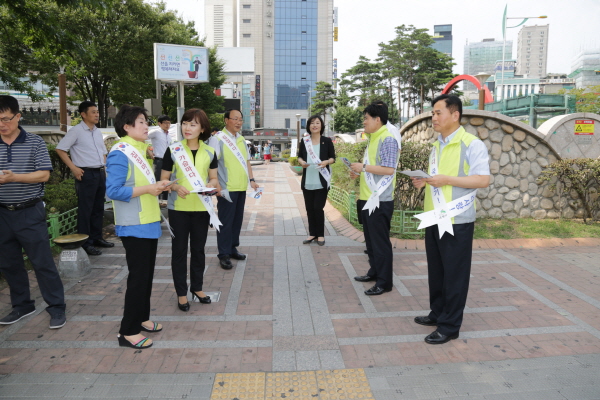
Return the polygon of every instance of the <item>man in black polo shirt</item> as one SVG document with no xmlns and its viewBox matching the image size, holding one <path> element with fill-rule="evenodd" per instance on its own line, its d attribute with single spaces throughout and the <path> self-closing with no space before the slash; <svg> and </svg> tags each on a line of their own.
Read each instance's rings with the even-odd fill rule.
<svg viewBox="0 0 600 400">
<path fill-rule="evenodd" d="M 50 328 L 55 329 L 64 326 L 66 322 L 65 312 L 64 289 L 51 253 L 44 205 L 41 199 L 44 194 L 44 183 L 49 179 L 52 168 L 45 142 L 38 136 L 24 131 L 19 125 L 20 116 L 18 101 L 12 96 L 0 95 L 0 263 L 0 271 L 8 282 L 13 310 L 9 314 L 0 320 L 1 325 L 13 324 L 22 318 L 35 312 L 34 300 L 31 300 L 28 275 L 24 265 L 22 249 L 24 249 L 33 266 L 43 299 L 48 305 L 46 311 L 51 315 Z"/>
<path fill-rule="evenodd" d="M 103 253 L 96 247 L 113 247 L 114 244 L 103 239 L 102 234 L 106 184 L 105 164 L 107 151 L 101 131 L 96 127 L 99 119 L 99 113 L 96 104 L 90 101 L 84 101 L 78 107 L 83 121 L 70 129 L 56 147 L 56 152 L 64 163 L 70 168 L 75 179 L 75 186 L 78 198 L 78 233 L 90 235 L 88 239 L 82 246 L 88 255 L 99 255 Z"/>
</svg>

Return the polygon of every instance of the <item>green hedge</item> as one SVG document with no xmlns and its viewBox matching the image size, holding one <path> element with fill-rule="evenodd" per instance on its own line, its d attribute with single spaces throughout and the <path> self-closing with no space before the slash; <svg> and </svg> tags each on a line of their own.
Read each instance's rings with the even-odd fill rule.
<svg viewBox="0 0 600 400">
<path fill-rule="evenodd" d="M 51 212 L 53 207 L 58 213 L 63 213 L 77 207 L 77 197 L 74 185 L 74 179 L 68 179 L 63 181 L 52 183 L 47 183 L 45 186 L 45 194 L 43 199 L 45 203 L 47 212 Z"/>
</svg>

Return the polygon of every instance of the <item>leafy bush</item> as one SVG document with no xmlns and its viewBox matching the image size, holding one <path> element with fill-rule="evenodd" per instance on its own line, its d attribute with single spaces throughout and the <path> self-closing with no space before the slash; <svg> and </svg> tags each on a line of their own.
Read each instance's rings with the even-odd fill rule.
<svg viewBox="0 0 600 400">
<path fill-rule="evenodd" d="M 566 159 L 557 161 L 547 166 L 539 178 L 539 183 L 551 182 L 550 190 L 558 190 L 562 194 L 568 195 L 572 198 L 571 193 L 575 192 L 579 200 L 572 200 L 568 203 L 573 209 L 577 209 L 581 205 L 584 209 L 583 219 L 586 224 L 588 218 L 597 219 L 600 212 L 600 198 L 599 194 L 600 186 L 600 160 L 596 160 L 588 158 L 579 158 L 577 159 Z"/>
<path fill-rule="evenodd" d="M 53 171 L 51 175 L 50 179 L 48 183 L 60 182 L 71 177 L 72 177 L 71 172 L 67 165 L 61 160 L 56 151 L 56 144 L 46 144 L 50 157 L 52 165 Z"/>
<path fill-rule="evenodd" d="M 280 156 L 285 159 L 289 158 L 291 154 L 291 149 L 286 149 L 282 151 Z"/>
<path fill-rule="evenodd" d="M 47 211 L 50 212 L 52 208 L 56 208 L 56 212 L 63 213 L 77 207 L 77 197 L 74 185 L 74 179 L 68 179 L 63 181 L 47 184 L 45 186 L 45 194 L 43 198 Z"/>
<path fill-rule="evenodd" d="M 288 161 L 291 166 L 300 166 L 299 162 L 298 161 L 298 157 L 289 157 Z"/>
</svg>

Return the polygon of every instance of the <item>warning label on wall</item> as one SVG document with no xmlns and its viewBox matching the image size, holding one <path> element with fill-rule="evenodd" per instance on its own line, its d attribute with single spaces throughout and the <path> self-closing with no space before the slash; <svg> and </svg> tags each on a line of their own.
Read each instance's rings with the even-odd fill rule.
<svg viewBox="0 0 600 400">
<path fill-rule="evenodd" d="M 577 135 L 593 135 L 594 133 L 594 122 L 596 121 L 590 120 L 576 120 L 575 123 L 575 130 L 574 134 Z"/>
</svg>

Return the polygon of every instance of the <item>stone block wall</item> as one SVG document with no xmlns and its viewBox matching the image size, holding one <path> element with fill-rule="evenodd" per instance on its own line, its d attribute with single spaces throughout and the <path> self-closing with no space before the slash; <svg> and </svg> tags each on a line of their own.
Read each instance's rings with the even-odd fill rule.
<svg viewBox="0 0 600 400">
<path fill-rule="evenodd" d="M 478 189 L 477 208 L 477 217 L 506 218 L 557 218 L 561 216 L 565 218 L 582 217 L 584 211 L 575 192 L 569 196 L 561 195 L 550 189 L 551 183 L 539 184 L 538 180 L 544 167 L 561 158 L 556 151 L 544 140 L 544 136 L 535 129 L 513 118 L 489 111 L 471 110 L 464 110 L 461 124 L 466 131 L 480 138 L 488 149 L 490 157 L 490 169 L 491 175 L 490 184 L 487 188 Z M 432 129 L 431 113 L 423 113 L 409 121 L 401 128 L 402 141 L 433 143 L 439 135 Z"/>
</svg>

